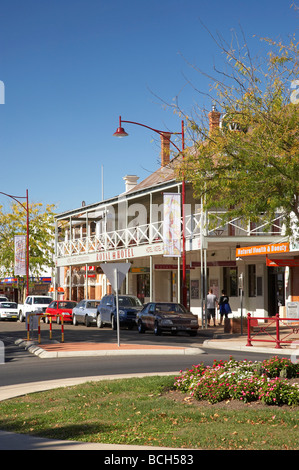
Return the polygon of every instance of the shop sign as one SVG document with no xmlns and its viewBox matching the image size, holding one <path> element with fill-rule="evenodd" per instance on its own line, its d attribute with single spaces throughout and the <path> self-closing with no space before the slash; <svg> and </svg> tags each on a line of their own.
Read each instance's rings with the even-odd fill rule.
<svg viewBox="0 0 299 470">
<path fill-rule="evenodd" d="M 146 267 L 134 267 L 136 268 L 131 268 L 130 272 L 133 273 L 148 273 L 150 272 L 150 268 Z"/>
<path fill-rule="evenodd" d="M 261 255 L 265 255 L 290 252 L 289 251 L 289 243 L 281 243 L 277 244 L 274 244 L 264 245 L 245 247 L 237 248 L 236 251 L 236 257 L 249 256 Z"/>
<path fill-rule="evenodd" d="M 155 270 L 174 270 L 178 268 L 178 265 L 176 264 L 155 264 L 154 267 Z M 186 265 L 186 269 L 194 269 L 194 266 Z M 181 264 L 181 268 L 182 270 L 182 266 Z"/>
<path fill-rule="evenodd" d="M 1 283 L 5 283 L 9 284 L 8 283 L 12 284 L 13 283 L 17 283 L 18 279 L 16 278 L 8 277 L 10 278 L 5 278 L 1 280 Z"/>
<path fill-rule="evenodd" d="M 298 321 L 299 319 L 299 302 L 287 302 L 286 306 L 287 308 L 287 318 L 291 324 L 292 320 L 290 319 L 293 319 L 293 321 Z"/>
</svg>

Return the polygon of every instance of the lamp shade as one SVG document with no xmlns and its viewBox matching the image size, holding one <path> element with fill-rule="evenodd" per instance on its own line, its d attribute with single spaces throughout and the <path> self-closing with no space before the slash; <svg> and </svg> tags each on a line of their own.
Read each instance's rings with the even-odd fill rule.
<svg viewBox="0 0 299 470">
<path fill-rule="evenodd" d="M 118 137 L 124 137 L 129 135 L 125 132 L 124 128 L 120 127 L 118 127 L 116 131 L 113 135 L 113 136 Z"/>
</svg>

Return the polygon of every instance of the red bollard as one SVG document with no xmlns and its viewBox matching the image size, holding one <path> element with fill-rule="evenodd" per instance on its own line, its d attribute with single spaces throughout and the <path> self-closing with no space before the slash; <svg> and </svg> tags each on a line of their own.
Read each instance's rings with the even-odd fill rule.
<svg viewBox="0 0 299 470">
<path fill-rule="evenodd" d="M 251 315 L 249 312 L 247 315 L 247 342 L 246 346 L 252 346 L 250 334 L 251 327 L 250 329 L 251 324 L 250 326 Z"/>
<path fill-rule="evenodd" d="M 275 318 L 276 322 L 276 344 L 275 348 L 279 348 L 279 349 L 281 348 L 280 344 L 280 340 L 279 323 L 279 314 L 276 314 Z"/>
</svg>

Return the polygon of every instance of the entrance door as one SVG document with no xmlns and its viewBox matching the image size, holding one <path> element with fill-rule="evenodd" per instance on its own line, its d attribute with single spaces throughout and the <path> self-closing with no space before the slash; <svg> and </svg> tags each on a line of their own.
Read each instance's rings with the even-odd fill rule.
<svg viewBox="0 0 299 470">
<path fill-rule="evenodd" d="M 150 297 L 150 275 L 151 274 L 148 273 L 144 274 L 137 274 L 137 296 L 143 304 L 145 302 L 145 298 L 149 299 Z"/>
<path fill-rule="evenodd" d="M 269 316 L 273 316 L 279 313 L 279 307 L 285 305 L 285 268 L 281 267 L 268 267 L 268 312 Z"/>
</svg>

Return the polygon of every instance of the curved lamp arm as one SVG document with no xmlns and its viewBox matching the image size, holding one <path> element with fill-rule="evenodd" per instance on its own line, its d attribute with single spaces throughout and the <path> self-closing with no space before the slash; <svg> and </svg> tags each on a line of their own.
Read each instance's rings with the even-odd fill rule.
<svg viewBox="0 0 299 470">
<path fill-rule="evenodd" d="M 177 151 L 181 154 L 184 149 L 184 124 L 182 120 L 182 131 L 180 132 L 175 132 L 163 131 L 159 130 L 138 122 L 122 120 L 120 115 L 119 117 L 119 126 L 113 136 L 118 137 L 124 137 L 128 136 L 123 127 L 122 128 L 122 123 L 127 123 L 136 125 L 144 127 L 150 130 L 166 137 L 167 140 L 175 147 Z M 182 150 L 179 149 L 174 142 L 165 134 L 177 135 L 181 134 L 182 136 Z"/>
</svg>

